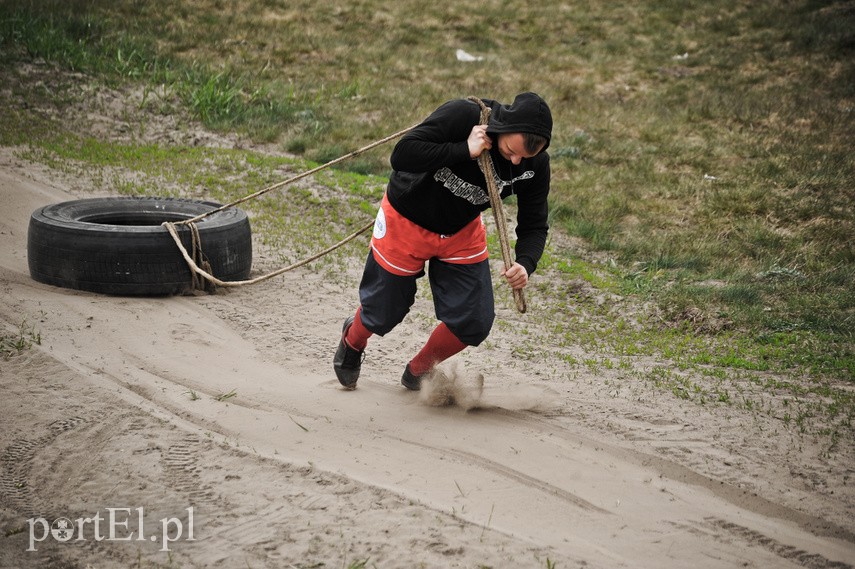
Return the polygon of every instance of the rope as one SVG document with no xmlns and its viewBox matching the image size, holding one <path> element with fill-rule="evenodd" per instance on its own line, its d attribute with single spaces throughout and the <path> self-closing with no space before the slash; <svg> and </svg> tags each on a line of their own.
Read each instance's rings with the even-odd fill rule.
<svg viewBox="0 0 855 569">
<path fill-rule="evenodd" d="M 175 223 L 179 225 L 186 225 L 197 222 L 204 218 L 224 210 L 261 196 L 269 192 L 283 187 L 332 166 L 363 153 L 369 150 L 386 143 L 407 133 L 414 129 L 417 124 L 383 138 L 361 148 L 302 173 L 229 203 L 210 211 L 189 219 Z"/>
<path fill-rule="evenodd" d="M 201 265 L 202 270 L 210 273 L 212 269 L 210 264 L 204 255 L 201 246 L 201 237 L 198 228 L 196 224 L 190 224 L 191 236 L 191 247 L 193 251 L 193 256 L 192 261 L 195 266 Z M 212 292 L 214 287 L 209 281 L 205 281 L 200 278 L 196 271 L 191 271 L 192 275 L 192 289 L 195 290 L 197 289 Z"/>
<path fill-rule="evenodd" d="M 179 248 L 193 275 L 194 289 L 197 283 L 197 274 L 216 286 L 229 287 L 235 287 L 255 284 L 274 277 L 309 263 L 323 256 L 344 245 L 369 229 L 374 225 L 374 220 L 335 244 L 312 256 L 267 274 L 252 279 L 240 281 L 223 281 L 210 274 L 210 265 L 205 262 L 207 269 L 200 268 L 195 260 L 189 254 L 181 241 L 176 228 L 177 223 L 166 222 L 162 224 L 168 231 Z M 191 232 L 196 226 L 192 223 Z"/>
<path fill-rule="evenodd" d="M 202 251 L 200 237 L 197 222 L 213 214 L 235 206 L 300 180 L 329 167 L 356 156 L 406 134 L 415 128 L 416 124 L 333 160 L 285 180 L 189 219 L 176 222 L 164 222 L 160 225 L 166 228 L 174 240 L 191 271 L 192 277 L 192 289 L 212 292 L 215 286 L 232 287 L 255 284 L 297 268 L 317 259 L 344 245 L 373 226 L 373 221 L 346 237 L 336 244 L 308 258 L 254 279 L 239 281 L 222 281 L 211 274 L 212 268 Z M 180 225 L 190 226 L 192 258 L 181 240 L 176 229 Z"/>
<path fill-rule="evenodd" d="M 498 234 L 504 266 L 506 271 L 512 267 L 513 263 L 508 237 L 507 223 L 503 212 L 501 196 L 496 184 L 494 173 L 495 171 L 490 151 L 485 151 L 478 156 L 478 164 L 484 174 L 487 184 L 489 198 L 495 221 L 497 226 Z M 477 103 L 481 109 L 480 120 L 482 125 L 488 124 L 491 111 L 481 99 L 473 96 L 468 99 Z M 525 313 L 527 309 L 525 298 L 522 289 L 513 289 L 513 295 L 518 312 Z"/>
</svg>

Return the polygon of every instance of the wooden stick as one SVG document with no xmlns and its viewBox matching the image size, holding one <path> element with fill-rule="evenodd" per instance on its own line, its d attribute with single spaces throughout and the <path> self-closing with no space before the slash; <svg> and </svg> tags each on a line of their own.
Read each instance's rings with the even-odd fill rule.
<svg viewBox="0 0 855 569">
<path fill-rule="evenodd" d="M 503 211 L 501 196 L 493 174 L 495 171 L 489 150 L 484 150 L 478 157 L 479 165 L 485 177 L 487 185 L 490 202 L 497 228 L 505 271 L 509 270 L 514 265 L 509 244 L 507 224 Z M 525 313 L 527 309 L 525 298 L 522 289 L 513 289 L 513 294 L 517 310 L 521 313 Z M 481 100 L 475 97 L 468 98 L 478 103 L 481 109 L 481 124 L 487 125 L 491 111 Z"/>
</svg>

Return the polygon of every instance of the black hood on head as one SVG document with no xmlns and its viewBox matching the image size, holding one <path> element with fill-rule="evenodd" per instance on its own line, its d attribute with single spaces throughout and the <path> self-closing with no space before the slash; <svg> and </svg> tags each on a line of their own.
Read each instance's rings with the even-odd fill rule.
<svg viewBox="0 0 855 569">
<path fill-rule="evenodd" d="M 544 151 L 549 145 L 553 123 L 551 112 L 546 102 L 537 94 L 530 92 L 518 94 L 511 105 L 499 105 L 493 106 L 487 130 L 489 134 L 514 133 L 533 133 L 544 137 L 547 142 L 543 149 Z"/>
</svg>

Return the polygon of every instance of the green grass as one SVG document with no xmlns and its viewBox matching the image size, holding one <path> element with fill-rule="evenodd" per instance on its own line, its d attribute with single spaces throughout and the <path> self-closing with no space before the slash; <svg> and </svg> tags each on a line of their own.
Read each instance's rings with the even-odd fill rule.
<svg viewBox="0 0 855 569">
<path fill-rule="evenodd" d="M 34 345 L 41 345 L 41 336 L 40 332 L 36 331 L 33 325 L 28 324 L 26 320 L 23 320 L 14 333 L 4 332 L 0 333 L 0 358 L 7 359 L 20 354 L 29 349 Z"/>
<path fill-rule="evenodd" d="M 237 391 L 233 389 L 230 391 L 221 393 L 214 397 L 215 401 L 221 402 L 226 401 L 237 396 Z"/>
<path fill-rule="evenodd" d="M 549 299 L 550 337 L 527 337 L 516 351 L 525 358 L 555 353 L 570 369 L 609 370 L 703 404 L 737 405 L 784 418 L 780 400 L 821 402 L 811 415 L 829 418 L 835 429 L 851 426 L 855 323 L 855 158 L 855 13 L 845 1 L 589 2 L 584 8 L 511 2 L 502 11 L 484 10 L 479 1 L 426 6 L 413 0 L 345 6 L 340 3 L 272 0 L 48 1 L 0 1 L 0 63 L 14 94 L 32 99 L 33 105 L 0 107 L 0 144 L 23 147 L 22 155 L 67 171 L 91 174 L 119 193 L 205 196 L 225 202 L 413 124 L 446 99 L 474 94 L 507 100 L 526 88 L 538 91 L 550 101 L 555 115 L 550 223 L 576 238 L 572 247 L 551 242 L 539 270 L 549 280 L 533 280 L 534 292 Z M 146 113 L 188 114 L 212 129 L 234 132 L 299 155 L 293 160 L 259 152 L 109 141 L 80 132 L 65 132 L 43 107 L 62 113 L 79 96 L 66 84 L 29 83 L 20 65 L 44 60 L 107 85 L 140 87 Z M 293 186 L 250 205 L 255 231 L 289 263 L 345 236 L 372 216 L 388 173 L 387 146 L 316 177 L 324 193 Z M 326 271 L 356 253 L 353 245 L 317 263 Z M 483 64 L 464 64 L 453 59 L 457 47 L 485 57 Z M 642 366 L 643 358 L 666 359 L 667 366 Z M 757 391 L 778 397 L 764 404 Z M 140 173 L 130 180 L 116 170 Z"/>
<path fill-rule="evenodd" d="M 251 134 L 256 140 L 272 140 L 278 135 L 281 125 L 303 115 L 306 106 L 294 94 L 277 91 L 275 96 L 263 85 L 238 72 L 218 70 L 198 61 L 182 62 L 157 52 L 155 39 L 141 35 L 123 27 L 120 14 L 106 17 L 82 2 L 50 3 L 34 7 L 29 2 L 5 2 L 2 7 L 0 42 L 4 48 L 3 59 L 7 64 L 24 54 L 29 58 L 55 62 L 68 69 L 97 75 L 112 83 L 129 80 L 143 81 L 151 85 L 166 85 L 208 127 L 221 130 L 231 129 Z"/>
</svg>

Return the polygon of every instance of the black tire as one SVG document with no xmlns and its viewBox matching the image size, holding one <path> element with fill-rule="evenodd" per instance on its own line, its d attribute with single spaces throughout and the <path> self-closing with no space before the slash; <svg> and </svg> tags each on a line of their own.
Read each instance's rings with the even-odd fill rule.
<svg viewBox="0 0 855 569">
<path fill-rule="evenodd" d="M 31 215 L 28 234 L 28 263 L 31 276 L 36 281 L 62 287 L 113 295 L 170 295 L 188 292 L 192 287 L 191 271 L 168 231 L 159 224 L 165 221 L 181 221 L 215 209 L 220 204 L 191 200 L 164 198 L 95 198 L 63 202 L 42 207 Z M 213 275 L 225 281 L 243 280 L 248 278 L 251 269 L 252 253 L 250 224 L 245 212 L 236 208 L 230 208 L 205 218 L 197 223 L 204 255 L 211 264 Z M 184 245 L 192 255 L 190 229 L 179 225 L 179 234 Z"/>
</svg>

